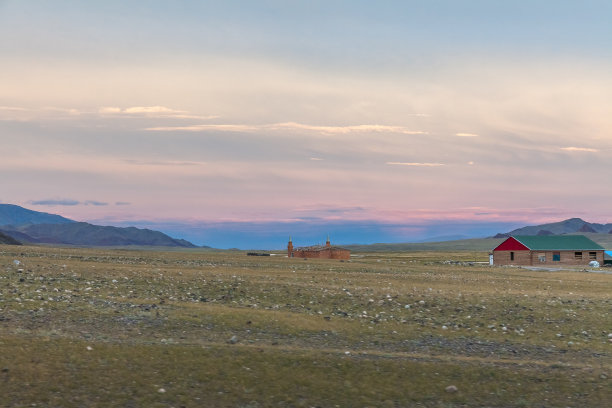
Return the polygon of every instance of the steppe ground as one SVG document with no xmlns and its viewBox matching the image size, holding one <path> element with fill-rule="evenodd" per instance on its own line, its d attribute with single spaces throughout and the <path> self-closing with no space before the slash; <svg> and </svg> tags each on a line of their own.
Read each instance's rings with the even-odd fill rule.
<svg viewBox="0 0 612 408">
<path fill-rule="evenodd" d="M 1 246 L 0 253 L 0 406 L 7 407 L 550 407 L 605 407 L 612 402 L 612 275 L 581 270 L 549 272 L 486 265 L 487 253 L 451 252 L 358 253 L 349 261 L 289 259 L 284 256 L 252 257 L 243 252 L 176 251 L 172 252 Z"/>
</svg>

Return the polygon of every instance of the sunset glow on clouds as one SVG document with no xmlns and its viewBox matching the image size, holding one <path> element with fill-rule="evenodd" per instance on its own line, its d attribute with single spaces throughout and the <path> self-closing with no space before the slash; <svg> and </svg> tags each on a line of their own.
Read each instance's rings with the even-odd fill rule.
<svg viewBox="0 0 612 408">
<path fill-rule="evenodd" d="M 417 224 L 461 220 L 522 225 L 579 216 L 591 221 L 612 222 L 609 204 L 612 192 L 606 184 L 612 146 L 611 57 L 606 39 L 612 38 L 612 7 L 606 2 L 496 2 L 334 1 L 263 2 L 231 1 L 134 2 L 17 1 L 0 1 L 0 45 L 4 59 L 0 67 L 0 171 L 5 181 L 0 200 L 77 219 L 119 224 L 140 221 L 186 226 L 230 222 L 239 224 L 281 222 L 324 223 L 353 222 L 395 225 L 393 240 L 411 240 Z M 370 242 L 365 231 L 355 242 Z"/>
</svg>

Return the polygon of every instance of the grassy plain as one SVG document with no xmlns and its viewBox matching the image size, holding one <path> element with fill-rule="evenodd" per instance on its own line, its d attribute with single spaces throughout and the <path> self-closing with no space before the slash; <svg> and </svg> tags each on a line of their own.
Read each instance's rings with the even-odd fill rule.
<svg viewBox="0 0 612 408">
<path fill-rule="evenodd" d="M 247 257 L 244 252 L 168 252 L 0 246 L 0 406 L 125 407 L 580 407 L 605 407 L 612 401 L 612 346 L 607 335 L 612 332 L 612 275 L 574 271 L 544 272 L 472 263 L 487 260 L 487 252 L 418 252 L 357 254 L 351 261 L 289 259 L 282 256 Z"/>
</svg>

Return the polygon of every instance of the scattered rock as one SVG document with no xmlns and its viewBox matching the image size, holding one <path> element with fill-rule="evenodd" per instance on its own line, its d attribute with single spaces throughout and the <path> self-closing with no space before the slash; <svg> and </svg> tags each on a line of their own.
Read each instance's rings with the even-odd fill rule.
<svg viewBox="0 0 612 408">
<path fill-rule="evenodd" d="M 164 393 L 167 391 L 163 388 L 159 388 L 158 391 L 158 393 Z"/>
<path fill-rule="evenodd" d="M 229 339 L 229 343 L 231 344 L 235 344 L 239 341 L 237 336 L 235 335 L 233 336 Z"/>
<path fill-rule="evenodd" d="M 458 391 L 458 388 L 454 385 L 450 385 L 446 387 L 445 390 L 448 393 L 454 393 Z"/>
</svg>

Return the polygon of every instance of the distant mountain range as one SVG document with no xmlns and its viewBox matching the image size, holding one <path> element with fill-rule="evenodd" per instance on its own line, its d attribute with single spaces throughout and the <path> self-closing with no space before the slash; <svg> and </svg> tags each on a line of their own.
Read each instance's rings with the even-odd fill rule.
<svg viewBox="0 0 612 408">
<path fill-rule="evenodd" d="M 195 248 L 196 246 L 187 240 L 175 239 L 161 232 L 148 229 L 143 229 L 132 227 L 125 228 L 108 226 L 100 226 L 82 222 L 78 222 L 57 215 L 34 211 L 13 204 L 0 204 L 0 243 L 36 243 L 59 244 L 82 246 L 151 246 L 174 247 Z M 6 238 L 12 239 L 17 242 L 4 242 Z"/>
<path fill-rule="evenodd" d="M 604 224 L 594 223 L 590 223 L 579 218 L 572 218 L 563 221 L 533 226 L 528 226 L 516 229 L 510 232 L 497 234 L 495 237 L 500 238 L 516 235 L 558 235 L 563 234 L 586 233 L 612 234 L 612 223 Z"/>
<path fill-rule="evenodd" d="M 198 247 L 187 240 L 173 238 L 159 231 L 133 227 L 124 227 L 102 226 L 72 220 L 58 215 L 35 211 L 11 204 L 0 204 L 0 244 L 17 244 L 21 243 L 70 245 L 79 246 L 151 246 L 193 248 Z M 590 223 L 579 218 L 572 218 L 563 221 L 519 228 L 506 233 L 500 233 L 491 238 L 501 239 L 513 235 L 554 235 L 584 233 L 599 234 L 599 240 L 608 241 L 612 247 L 612 223 L 604 224 Z M 492 245 L 487 241 L 482 243 L 477 239 L 469 239 L 465 236 L 457 235 L 446 235 L 422 241 L 417 246 L 435 247 L 439 242 L 453 242 L 454 247 L 460 248 L 464 241 L 469 248 L 477 244 L 483 246 Z M 382 250 L 390 245 L 397 250 L 409 250 L 411 244 L 404 248 L 408 244 L 377 244 Z M 354 249 L 369 247 L 372 251 L 376 245 L 356 245 Z"/>
</svg>

